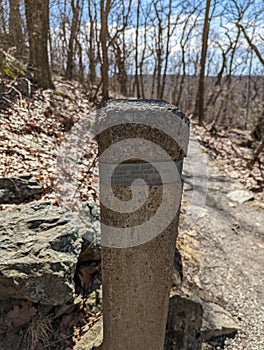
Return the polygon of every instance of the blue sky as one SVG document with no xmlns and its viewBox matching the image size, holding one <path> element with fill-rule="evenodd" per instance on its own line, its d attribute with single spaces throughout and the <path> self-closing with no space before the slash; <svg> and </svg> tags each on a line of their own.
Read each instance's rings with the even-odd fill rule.
<svg viewBox="0 0 264 350">
<path fill-rule="evenodd" d="M 194 60 L 201 50 L 201 38 L 204 16 L 205 1 L 171 1 L 172 6 L 171 17 L 171 26 L 173 27 L 177 19 L 178 21 L 175 27 L 171 38 L 169 50 L 170 54 L 168 71 L 175 71 L 174 67 L 182 60 L 181 40 L 186 39 L 188 30 L 182 38 L 183 29 L 191 29 L 195 21 L 195 26 L 192 31 L 186 44 L 186 55 Z M 212 5 L 215 3 L 215 7 L 211 5 L 211 12 L 212 18 L 208 46 L 208 58 L 210 64 L 208 72 L 213 75 L 217 74 L 222 61 L 222 51 L 226 51 L 230 45 L 230 40 L 234 42 L 238 31 L 236 24 L 235 24 L 239 11 L 243 12 L 250 0 L 237 0 L 235 4 L 232 0 L 216 1 L 212 1 Z M 245 27 L 249 36 L 264 57 L 264 0 L 251 0 L 250 5 L 243 15 L 241 22 Z M 151 6 L 147 20 L 145 19 L 145 15 L 151 3 L 145 0 L 141 0 L 141 7 L 139 45 L 139 51 L 142 52 L 144 44 L 145 22 L 147 23 L 147 47 L 146 56 L 149 56 L 156 47 L 155 39 L 157 36 L 157 31 L 158 19 L 153 5 Z M 238 43 L 234 60 L 234 65 L 236 68 L 235 74 L 248 74 L 249 69 L 246 63 L 252 54 L 253 64 L 253 74 L 264 74 L 263 69 L 255 55 L 248 46 L 248 44 L 241 33 Z M 138 5 L 138 1 L 132 0 L 132 4 L 125 36 L 125 41 L 127 49 L 132 51 L 127 63 L 134 66 L 134 59 L 132 47 L 135 43 L 136 10 Z M 123 14 L 127 12 L 129 0 L 124 0 L 124 8 L 121 1 L 113 0 L 114 6 L 109 17 L 109 24 L 110 32 L 114 33 L 117 27 L 121 25 Z M 160 16 L 164 21 L 163 26 L 162 41 L 164 51 L 167 43 L 167 33 L 166 28 L 169 0 L 159 0 L 156 8 Z M 51 15 L 51 25 L 57 28 L 59 24 L 58 20 L 59 8 L 56 6 L 51 6 L 51 12 L 56 15 L 56 22 L 54 22 L 55 17 Z M 88 2 L 84 0 L 83 23 L 88 22 Z M 155 58 L 155 54 L 147 60 L 149 74 L 153 69 Z M 188 62 L 189 75 L 193 73 L 194 63 Z M 69 18 L 71 15 L 69 6 L 71 2 L 67 2 L 68 10 Z M 97 7 L 97 21 L 100 22 L 99 10 Z M 82 31 L 89 30 L 89 22 L 87 27 L 82 27 Z M 88 45 L 83 41 L 83 47 Z"/>
</svg>

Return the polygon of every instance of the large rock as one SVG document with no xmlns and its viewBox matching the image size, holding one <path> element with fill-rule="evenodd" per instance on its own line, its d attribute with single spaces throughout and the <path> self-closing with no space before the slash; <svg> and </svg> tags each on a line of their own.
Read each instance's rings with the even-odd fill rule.
<svg viewBox="0 0 264 350">
<path fill-rule="evenodd" d="M 253 193 L 245 188 L 244 185 L 238 182 L 236 182 L 230 187 L 230 191 L 229 191 L 226 196 L 231 200 L 240 204 L 242 204 L 250 200 L 254 199 L 254 197 Z"/>
<path fill-rule="evenodd" d="M 200 332 L 202 325 L 203 313 L 203 309 L 200 303 L 196 299 L 189 297 L 180 295 L 176 293 L 170 296 L 169 310 L 168 314 L 166 334 L 166 338 L 165 343 L 164 350 L 200 350 L 202 345 L 201 332 Z"/>
<path fill-rule="evenodd" d="M 71 213 L 53 206 L 49 203 L 45 202 L 36 202 L 0 212 L 0 299 L 14 298 L 19 299 L 27 299 L 33 302 L 39 302 L 43 304 L 57 305 L 64 304 L 72 298 L 75 289 L 73 279 L 78 257 L 81 250 L 80 227 L 80 222 L 74 218 Z"/>
<path fill-rule="evenodd" d="M 100 211 L 99 206 L 93 203 L 85 202 L 83 205 L 82 210 L 80 214 L 81 230 L 82 242 L 82 250 L 79 256 L 79 263 L 86 263 L 92 261 L 101 261 L 101 240 L 100 217 Z"/>
<path fill-rule="evenodd" d="M 44 190 L 39 182 L 33 175 L 29 174 L 30 175 L 22 175 L 17 177 L 7 178 L 0 178 L 0 204 L 9 204 L 14 203 L 18 204 L 23 202 L 26 200 L 31 199 L 37 194 L 39 194 Z"/>
<path fill-rule="evenodd" d="M 101 347 L 103 340 L 103 320 L 101 317 L 92 327 L 83 337 L 74 347 L 73 350 L 99 350 Z"/>
<path fill-rule="evenodd" d="M 220 306 L 214 303 L 209 302 L 207 303 L 203 302 L 203 306 L 204 314 L 201 332 L 202 332 L 202 338 L 205 340 L 209 340 L 212 338 L 223 336 L 227 336 L 236 333 L 239 328 L 238 325 L 232 317 L 229 312 L 228 312 Z"/>
</svg>

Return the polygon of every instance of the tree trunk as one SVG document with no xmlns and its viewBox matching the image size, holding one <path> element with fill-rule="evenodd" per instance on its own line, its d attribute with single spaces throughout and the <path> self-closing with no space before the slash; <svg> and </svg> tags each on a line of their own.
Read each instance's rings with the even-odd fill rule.
<svg viewBox="0 0 264 350">
<path fill-rule="evenodd" d="M 25 45 L 24 44 L 24 39 L 22 29 L 22 20 L 20 12 L 20 0 L 9 0 L 10 13 L 9 14 L 9 27 L 10 43 L 10 47 L 15 46 L 16 50 L 15 51 L 14 56 L 18 58 L 22 58 L 24 54 Z"/>
<path fill-rule="evenodd" d="M 89 40 L 88 38 L 89 44 L 88 52 L 89 64 L 89 83 L 91 87 L 93 87 L 95 83 L 96 77 L 96 66 L 95 47 L 94 38 L 95 34 L 94 33 L 95 27 L 95 23 L 94 18 L 92 14 L 92 7 L 91 0 L 89 0 L 88 3 L 88 12 L 90 25 L 89 32 Z"/>
<path fill-rule="evenodd" d="M 107 46 L 108 38 L 108 17 L 110 9 L 111 4 L 111 0 L 101 0 L 100 3 L 101 28 L 100 32 L 100 36 L 102 52 L 101 72 L 102 88 L 102 94 L 103 100 L 105 100 L 109 99 L 109 86 L 108 65 L 109 67 L 108 58 L 108 44 Z"/>
<path fill-rule="evenodd" d="M 157 75 L 157 85 L 156 94 L 158 99 L 162 99 L 161 92 L 161 80 L 163 61 L 163 50 L 164 52 L 163 45 L 163 31 L 162 20 L 160 16 L 155 3 L 155 9 L 156 15 L 158 19 L 158 26 L 157 45 L 156 49 L 157 63 L 157 71 L 156 69 Z"/>
<path fill-rule="evenodd" d="M 114 47 L 115 48 L 116 62 L 118 70 L 117 77 L 120 88 L 120 91 L 122 95 L 127 96 L 127 74 L 125 66 L 125 58 L 122 54 L 120 46 L 117 44 L 115 44 Z"/>
<path fill-rule="evenodd" d="M 72 22 L 71 25 L 71 29 L 68 48 L 67 55 L 67 63 L 65 77 L 66 79 L 71 80 L 73 79 L 73 75 L 75 66 L 74 59 L 75 54 L 75 50 L 74 48 L 79 25 L 79 21 L 80 7 L 79 0 L 75 1 L 73 0 L 71 2 L 71 6 L 73 14 Z"/>
<path fill-rule="evenodd" d="M 211 2 L 211 0 L 206 0 L 206 4 L 205 15 L 203 30 L 202 41 L 202 49 L 200 61 L 200 71 L 198 85 L 198 89 L 196 99 L 195 108 L 195 112 L 198 116 L 198 120 L 200 125 L 202 124 L 204 117 L 204 81 L 206 62 L 207 51 L 208 41 L 209 29 L 210 25 L 209 14 Z"/>
<path fill-rule="evenodd" d="M 138 41 L 139 43 L 139 24 L 140 12 L 141 0 L 138 0 L 137 6 L 136 19 L 136 23 L 135 42 L 135 77 L 136 93 L 138 100 L 140 97 L 140 88 L 138 72 L 139 66 L 138 62 L 139 54 Z"/>
<path fill-rule="evenodd" d="M 165 60 L 164 69 L 163 74 L 160 92 L 160 98 L 163 99 L 165 90 L 165 88 L 167 81 L 167 74 L 168 64 L 170 49 L 170 40 L 172 35 L 171 26 L 172 6 L 172 0 L 169 0 L 168 8 L 167 21 L 167 32 L 166 41 Z"/>
<path fill-rule="evenodd" d="M 39 86 L 45 89 L 50 88 L 54 88 L 51 77 L 51 74 L 48 57 L 48 44 L 49 22 L 49 0 L 25 0 L 25 8 L 29 45 L 29 66 L 35 79 Z"/>
</svg>

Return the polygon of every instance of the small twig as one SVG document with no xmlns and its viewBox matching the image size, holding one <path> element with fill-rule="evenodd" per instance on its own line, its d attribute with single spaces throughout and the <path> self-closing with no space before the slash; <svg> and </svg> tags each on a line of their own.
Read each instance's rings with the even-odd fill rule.
<svg viewBox="0 0 264 350">
<path fill-rule="evenodd" d="M 23 97 L 22 99 L 22 95 L 20 91 L 13 86 L 12 85 L 12 89 L 16 92 L 18 93 L 20 100 L 20 104 L 21 104 Z"/>
<path fill-rule="evenodd" d="M 26 81 L 28 86 L 28 94 L 30 98 L 31 96 L 31 92 L 32 94 L 31 87 L 32 84 L 29 79 L 25 78 L 21 78 Z"/>
<path fill-rule="evenodd" d="M 14 105 L 14 103 L 10 100 L 4 96 L 2 96 L 2 98 L 12 105 Z"/>
<path fill-rule="evenodd" d="M 72 334 L 59 340 L 51 342 L 49 344 L 42 346 L 43 349 L 48 348 L 52 345 L 60 343 L 64 341 L 65 340 L 69 339 L 74 336 L 74 333 L 72 333 Z"/>
<path fill-rule="evenodd" d="M 91 164 L 88 168 L 86 172 L 83 174 L 88 175 L 91 169 L 94 168 L 96 163 L 98 159 L 98 156 L 96 155 L 93 160 Z M 73 199 L 76 198 L 77 192 L 78 191 L 80 190 L 81 183 L 80 185 L 79 183 L 75 191 Z"/>
</svg>

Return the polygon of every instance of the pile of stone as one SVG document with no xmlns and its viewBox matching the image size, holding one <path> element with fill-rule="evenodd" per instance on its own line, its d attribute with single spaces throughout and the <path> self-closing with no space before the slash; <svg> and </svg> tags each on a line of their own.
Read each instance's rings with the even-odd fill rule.
<svg viewBox="0 0 264 350">
<path fill-rule="evenodd" d="M 44 346 L 45 341 L 57 320 L 63 315 L 72 313 L 81 303 L 78 295 L 86 295 L 99 289 L 100 283 L 100 218 L 99 208 L 95 205 L 90 203 L 84 203 L 82 212 L 77 216 L 68 210 L 55 206 L 48 202 L 33 201 L 29 203 L 10 207 L 0 211 L 0 349 L 11 350 L 34 348 L 41 348 L 38 342 Z M 196 350 L 201 349 L 203 341 L 216 337 L 233 334 L 236 330 L 237 326 L 228 313 L 217 305 L 203 302 L 199 299 L 177 293 L 171 296 L 167 326 L 165 350 L 172 350 L 176 349 L 183 350 L 191 349 Z M 24 198 L 26 192 L 30 198 L 34 192 L 34 187 L 38 193 L 42 186 L 30 176 L 19 179 L 0 179 L 2 198 L 2 203 L 8 203 L 8 197 L 11 204 Z M 75 347 L 76 350 L 97 348 L 102 342 L 102 318 L 82 338 Z M 40 325 L 39 338 L 35 340 L 36 325 Z M 59 345 L 55 344 L 51 349 L 60 349 Z M 31 331 L 34 323 L 35 330 Z"/>
</svg>

